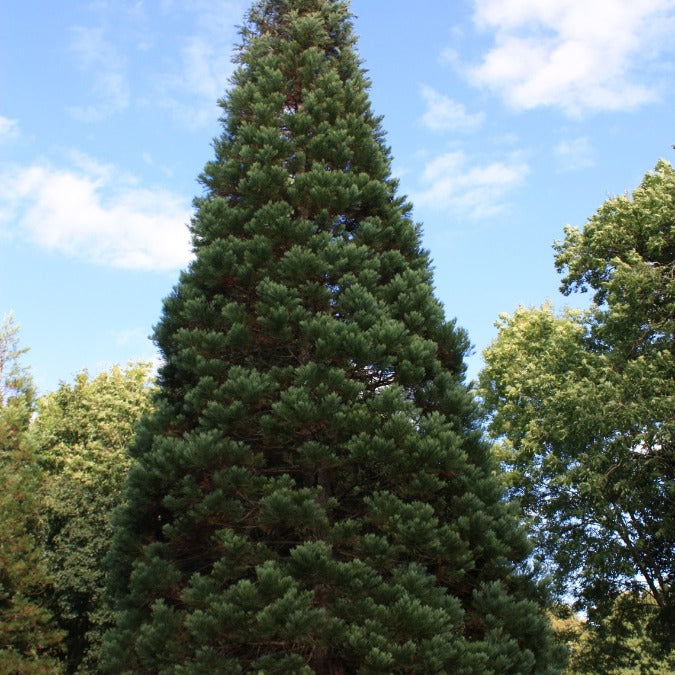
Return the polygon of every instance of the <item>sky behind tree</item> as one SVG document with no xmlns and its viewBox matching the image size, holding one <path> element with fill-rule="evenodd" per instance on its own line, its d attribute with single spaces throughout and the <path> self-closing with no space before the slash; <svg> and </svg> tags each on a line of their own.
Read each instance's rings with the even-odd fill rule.
<svg viewBox="0 0 675 675">
<path fill-rule="evenodd" d="M 352 0 L 358 48 L 372 81 L 371 106 L 383 119 L 401 192 L 411 199 L 434 263 L 436 291 L 448 315 L 468 330 L 476 354 L 469 359 L 469 377 L 481 366 L 480 352 L 494 336 L 497 314 L 550 299 L 561 305 L 551 246 L 567 223 L 581 226 L 608 197 L 633 190 L 661 156 L 673 162 L 675 0 L 462 0 L 387 1 Z M 162 303 L 191 257 L 188 230 L 192 198 L 202 192 L 196 178 L 212 155 L 211 140 L 220 133 L 218 99 L 227 88 L 239 26 L 249 3 L 239 0 L 9 2 L 0 0 L 0 315 L 13 310 L 39 388 L 47 392 L 85 367 L 93 374 L 117 362 L 157 358 L 149 337 Z"/>
</svg>

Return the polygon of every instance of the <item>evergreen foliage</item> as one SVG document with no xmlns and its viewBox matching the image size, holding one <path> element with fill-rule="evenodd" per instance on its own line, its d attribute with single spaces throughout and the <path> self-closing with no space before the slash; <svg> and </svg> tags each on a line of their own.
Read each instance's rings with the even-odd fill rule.
<svg viewBox="0 0 675 675">
<path fill-rule="evenodd" d="M 112 622 L 112 610 L 106 591 L 104 563 L 112 537 L 111 512 L 121 501 L 121 491 L 129 465 L 127 450 L 141 416 L 151 408 L 151 392 L 148 381 L 149 364 L 135 364 L 123 369 L 117 366 L 92 378 L 85 372 L 80 373 L 72 386 L 63 382 L 57 391 L 40 398 L 34 429 L 38 450 L 38 459 L 45 477 L 43 513 L 46 562 L 53 581 L 51 605 L 59 625 L 66 635 L 67 657 L 64 662 L 67 672 L 95 672 L 99 660 L 103 632 Z"/>
<path fill-rule="evenodd" d="M 57 658 L 61 634 L 54 624 L 46 602 L 46 594 L 50 586 L 43 560 L 43 552 L 40 539 L 40 477 L 34 457 L 34 443 L 29 430 L 30 420 L 34 405 L 34 389 L 29 373 L 20 365 L 20 357 L 24 351 L 18 347 L 18 328 L 12 318 L 8 316 L 0 327 L 0 609 L 0 673 L 54 673 L 59 671 Z"/>
<path fill-rule="evenodd" d="M 513 511 L 504 500 L 489 446 L 482 440 L 472 400 L 463 382 L 467 336 L 446 319 L 432 292 L 431 268 L 405 199 L 397 196 L 380 120 L 372 114 L 345 2 L 326 0 L 264 0 L 254 5 L 243 28 L 238 70 L 224 102 L 223 135 L 215 141 L 215 159 L 206 165 L 192 226 L 195 259 L 167 300 L 155 336 L 164 357 L 156 410 L 137 434 L 123 508 L 116 515 L 116 536 L 111 566 L 119 607 L 117 626 L 106 636 L 105 672 L 190 673 L 506 673 L 555 672 L 558 660 L 534 584 L 516 569 L 530 549 Z"/>
<path fill-rule="evenodd" d="M 482 395 L 492 414 L 491 432 L 502 439 L 501 456 L 510 471 L 509 482 L 528 513 L 543 568 L 556 582 L 560 596 L 573 596 L 577 608 L 586 611 L 595 641 L 607 640 L 607 653 L 619 654 L 621 642 L 629 653 L 637 653 L 627 641 L 645 632 L 641 650 L 648 653 L 660 645 L 663 659 L 674 643 L 675 607 L 672 584 L 675 543 L 675 448 L 673 444 L 675 288 L 675 171 L 662 160 L 632 194 L 607 200 L 581 231 L 567 227 L 564 241 L 556 245 L 556 267 L 565 274 L 562 291 L 594 291 L 593 304 L 587 312 L 568 310 L 558 317 L 549 306 L 520 310 L 500 318 L 498 337 L 485 353 L 486 367 L 480 377 Z"/>
</svg>

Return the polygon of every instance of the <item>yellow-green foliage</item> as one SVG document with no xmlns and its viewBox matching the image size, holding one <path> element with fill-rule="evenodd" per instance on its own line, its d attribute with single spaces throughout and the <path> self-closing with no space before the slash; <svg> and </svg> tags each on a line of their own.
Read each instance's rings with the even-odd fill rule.
<svg viewBox="0 0 675 675">
<path fill-rule="evenodd" d="M 580 231 L 566 227 L 564 241 L 556 245 L 556 267 L 564 274 L 562 291 L 594 291 L 593 303 L 587 312 L 567 310 L 557 315 L 549 304 L 501 316 L 498 337 L 485 352 L 486 367 L 480 376 L 480 393 L 491 415 L 490 426 L 513 493 L 519 497 L 527 515 L 544 573 L 551 575 L 561 597 L 573 597 L 576 608 L 585 610 L 595 631 L 581 641 L 593 646 L 602 639 L 633 640 L 629 633 L 611 633 L 618 602 L 625 608 L 627 598 L 651 598 L 650 616 L 635 624 L 662 646 L 672 639 L 674 607 L 672 586 L 675 539 L 675 448 L 673 442 L 673 411 L 675 407 L 675 359 L 672 346 L 675 323 L 675 172 L 667 162 L 659 162 L 632 195 L 609 199 Z"/>
<path fill-rule="evenodd" d="M 117 366 L 91 379 L 86 372 L 79 373 L 73 385 L 62 384 L 58 390 L 40 399 L 34 429 L 39 449 L 39 460 L 46 475 L 44 514 L 46 525 L 46 559 L 54 581 L 52 604 L 60 625 L 66 632 L 68 671 L 91 672 L 97 662 L 102 631 L 110 622 L 112 614 L 105 595 L 105 560 L 112 533 L 110 515 L 120 500 L 121 489 L 131 460 L 126 452 L 140 417 L 151 408 L 151 390 L 149 380 L 149 364 L 135 364 L 123 369 Z"/>
</svg>

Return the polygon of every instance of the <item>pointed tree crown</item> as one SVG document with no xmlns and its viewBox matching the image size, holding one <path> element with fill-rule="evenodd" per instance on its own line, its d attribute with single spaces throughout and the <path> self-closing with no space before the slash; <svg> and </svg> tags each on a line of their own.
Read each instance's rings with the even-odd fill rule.
<svg viewBox="0 0 675 675">
<path fill-rule="evenodd" d="M 159 378 L 158 410 L 137 436 L 124 507 L 117 513 L 117 535 L 111 563 L 120 610 L 118 625 L 108 638 L 106 667 L 112 672 L 448 672 L 488 672 L 492 661 L 499 672 L 545 672 L 550 655 L 546 625 L 535 603 L 523 596 L 535 590 L 514 572 L 529 548 L 502 494 L 489 451 L 480 436 L 473 402 L 462 382 L 467 336 L 448 321 L 433 291 L 429 261 L 405 199 L 398 196 L 379 119 L 372 114 L 346 2 L 326 0 L 267 0 L 254 4 L 244 28 L 232 86 L 223 101 L 223 132 L 201 177 L 205 193 L 196 200 L 192 229 L 196 258 L 166 301 L 155 337 L 166 359 Z"/>
</svg>

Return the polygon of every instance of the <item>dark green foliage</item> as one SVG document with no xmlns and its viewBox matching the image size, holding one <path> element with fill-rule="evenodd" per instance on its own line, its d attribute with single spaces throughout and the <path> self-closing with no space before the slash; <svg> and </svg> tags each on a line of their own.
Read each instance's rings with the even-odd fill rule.
<svg viewBox="0 0 675 675">
<path fill-rule="evenodd" d="M 62 636 L 55 626 L 45 598 L 51 585 L 44 566 L 40 534 L 41 505 L 40 500 L 41 481 L 34 455 L 34 445 L 29 428 L 31 415 L 34 408 L 34 389 L 27 371 L 20 366 L 19 359 L 24 350 L 18 348 L 17 328 L 10 316 L 0 328 L 0 673 L 59 673 L 58 650 Z"/>
<path fill-rule="evenodd" d="M 129 465 L 127 449 L 141 415 L 149 411 L 151 398 L 147 364 L 136 364 L 123 369 L 116 367 L 91 379 L 86 372 L 80 373 L 72 386 L 64 383 L 56 391 L 41 398 L 33 431 L 38 447 L 39 462 L 45 475 L 43 515 L 47 567 L 52 577 L 51 605 L 60 627 L 66 636 L 67 657 L 64 664 L 68 672 L 93 672 L 99 661 L 102 633 L 112 622 L 112 610 L 106 594 L 104 563 L 112 537 L 111 512 L 121 501 L 121 490 Z"/>
<path fill-rule="evenodd" d="M 580 231 L 566 227 L 564 242 L 556 244 L 556 268 L 565 274 L 563 292 L 593 290 L 595 299 L 588 313 L 568 311 L 557 317 L 550 307 L 517 310 L 512 317 L 501 317 L 499 336 L 485 353 L 486 367 L 481 376 L 481 392 L 492 413 L 492 434 L 502 437 L 502 459 L 509 468 L 511 484 L 529 515 L 543 569 L 556 581 L 561 597 L 574 596 L 576 608 L 586 610 L 596 643 L 604 636 L 619 644 L 624 639 L 619 631 L 612 635 L 610 627 L 631 626 L 648 636 L 640 649 L 648 652 L 660 645 L 663 655 L 672 647 L 675 606 L 672 586 L 675 543 L 675 448 L 673 444 L 673 412 L 675 408 L 675 360 L 673 350 L 675 318 L 675 171 L 662 160 L 632 195 L 609 199 Z M 628 606 L 635 616 L 626 620 Z"/>
<path fill-rule="evenodd" d="M 345 3 L 326 0 L 267 0 L 255 4 L 248 17 L 231 91 L 224 102 L 223 134 L 215 143 L 216 158 L 206 166 L 192 228 L 196 259 L 166 302 L 155 337 L 164 355 L 157 412 L 137 434 L 124 508 L 119 511 L 112 567 L 120 611 L 117 627 L 107 636 L 106 672 L 221 673 L 491 673 L 555 672 L 556 666 L 547 623 L 537 604 L 535 587 L 514 569 L 530 550 L 513 512 L 504 502 L 490 452 L 477 427 L 473 403 L 463 383 L 466 335 L 444 319 L 443 309 L 433 295 L 429 262 L 405 199 L 398 197 L 379 121 L 371 111 Z"/>
</svg>

